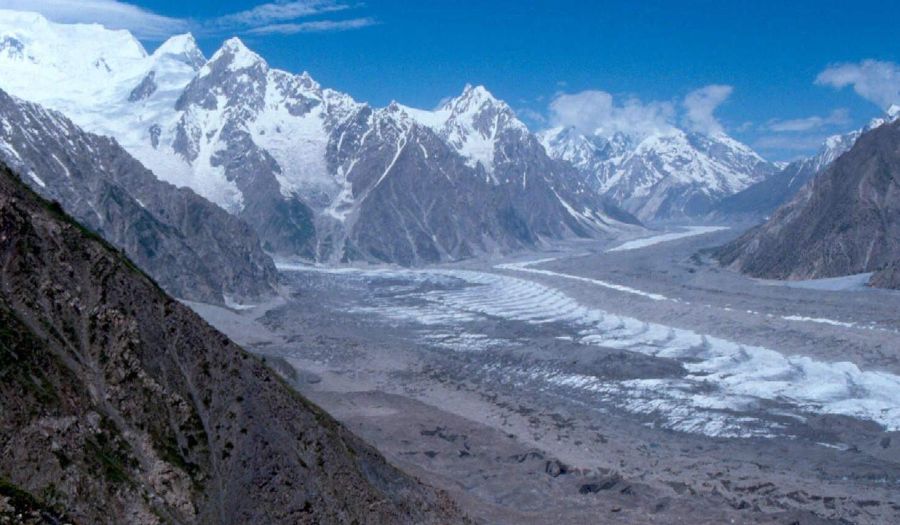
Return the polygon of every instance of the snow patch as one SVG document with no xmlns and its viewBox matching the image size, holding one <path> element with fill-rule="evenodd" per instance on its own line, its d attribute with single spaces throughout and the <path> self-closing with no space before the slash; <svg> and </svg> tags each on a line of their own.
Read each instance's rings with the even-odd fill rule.
<svg viewBox="0 0 900 525">
<path fill-rule="evenodd" d="M 46 183 L 39 177 L 37 175 L 34 171 L 30 170 L 28 172 L 29 177 L 37 184 L 41 187 L 43 188 L 47 187 Z"/>
<path fill-rule="evenodd" d="M 718 231 L 729 229 L 728 227 L 704 226 L 687 227 L 686 231 L 667 233 L 645 238 L 629 241 L 611 249 L 606 252 L 616 252 L 627 251 L 644 248 L 658 244 L 695 236 L 702 235 Z"/>
<path fill-rule="evenodd" d="M 587 283 L 621 292 L 644 297 L 656 301 L 674 300 L 663 295 L 644 291 L 626 286 L 595 279 L 532 268 L 529 266 L 550 262 L 556 260 L 555 258 L 549 258 L 532 261 L 495 265 L 496 269 L 506 270 L 558 277 L 571 280 Z"/>
<path fill-rule="evenodd" d="M 833 326 L 838 326 L 852 328 L 856 326 L 856 323 L 838 321 L 825 318 L 816 318 L 793 315 L 789 316 L 781 316 L 782 319 L 790 321 L 798 321 L 832 325 Z"/>
</svg>

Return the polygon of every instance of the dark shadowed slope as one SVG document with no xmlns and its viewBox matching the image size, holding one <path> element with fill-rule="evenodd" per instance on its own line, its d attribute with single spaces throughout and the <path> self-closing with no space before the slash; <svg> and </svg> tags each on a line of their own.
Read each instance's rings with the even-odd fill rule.
<svg viewBox="0 0 900 525">
<path fill-rule="evenodd" d="M 804 187 L 792 201 L 778 210 L 769 221 L 719 250 L 718 255 L 723 263 L 753 276 L 786 279 L 833 277 L 874 271 L 873 285 L 900 288 L 897 267 L 900 256 L 900 120 L 876 128 L 862 135 L 852 149 L 839 158 Z"/>
<path fill-rule="evenodd" d="M 59 206 L 39 198 L 4 167 L 0 169 L 0 493 L 15 492 L 22 507 L 52 508 L 79 523 L 451 523 L 461 521 L 454 506 L 442 496 L 387 464 L 379 454 L 288 387 L 258 359 L 246 353 L 163 292 L 121 254 L 63 214 Z"/>
<path fill-rule="evenodd" d="M 757 183 L 735 194 L 722 199 L 712 210 L 708 219 L 714 221 L 759 223 L 766 220 L 779 208 L 791 200 L 814 177 L 851 148 L 862 134 L 897 119 L 900 115 L 900 107 L 894 106 L 884 116 L 873 119 L 864 127 L 845 134 L 831 136 L 826 139 L 815 155 L 792 162 L 779 171 Z"/>
<path fill-rule="evenodd" d="M 60 114 L 10 96 L 0 90 L 0 159 L 16 169 L 30 187 L 44 197 L 59 201 L 67 212 L 123 250 L 143 269 L 149 273 L 169 292 L 179 297 L 222 304 L 226 297 L 239 301 L 251 301 L 274 293 L 277 277 L 273 262 L 261 249 L 259 239 L 248 225 L 188 189 L 179 188 L 159 180 L 112 139 L 84 132 Z"/>
<path fill-rule="evenodd" d="M 791 199 L 818 171 L 810 158 L 793 162 L 780 171 L 761 181 L 737 193 L 724 198 L 714 206 L 710 215 L 710 219 L 716 221 L 722 220 L 739 222 L 744 221 L 757 223 L 763 221 L 777 209 Z"/>
</svg>

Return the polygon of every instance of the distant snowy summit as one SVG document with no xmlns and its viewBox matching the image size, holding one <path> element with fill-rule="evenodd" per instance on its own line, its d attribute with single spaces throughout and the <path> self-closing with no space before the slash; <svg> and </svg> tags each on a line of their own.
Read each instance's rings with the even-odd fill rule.
<svg viewBox="0 0 900 525">
<path fill-rule="evenodd" d="M 770 176 L 777 168 L 747 146 L 723 133 L 705 134 L 689 132 L 670 125 L 641 135 L 618 132 L 610 136 L 602 133 L 583 133 L 573 127 L 549 129 L 539 136 L 550 156 L 572 163 L 591 184 L 595 190 L 607 196 L 644 221 L 681 221 L 704 216 L 718 201 Z"/>
<path fill-rule="evenodd" d="M 542 143 L 551 157 L 571 163 L 580 171 L 592 187 L 644 221 L 674 221 L 757 222 L 765 218 L 790 199 L 817 174 L 850 149 L 864 132 L 900 118 L 900 106 L 892 105 L 881 118 L 873 119 L 865 128 L 845 134 L 829 137 L 815 155 L 789 163 L 770 163 L 747 146 L 723 133 L 704 134 L 686 131 L 670 125 L 639 135 L 619 132 L 609 135 L 602 133 L 583 133 L 572 127 L 553 128 L 539 134 Z"/>
<path fill-rule="evenodd" d="M 537 247 L 556 240 L 575 237 L 609 237 L 638 227 L 636 219 L 604 198 L 568 164 L 552 159 L 510 108 L 480 86 L 470 86 L 436 111 L 417 110 L 394 103 L 378 109 L 321 86 L 306 73 L 297 75 L 275 69 L 236 38 L 230 39 L 207 61 L 190 35 L 175 36 L 150 54 L 127 31 L 111 31 L 96 25 L 52 24 L 41 16 L 0 10 L 0 89 L 60 111 L 85 129 L 113 137 L 162 180 L 190 188 L 253 226 L 267 251 L 284 256 L 298 256 L 333 262 L 359 260 L 416 264 Z"/>
</svg>

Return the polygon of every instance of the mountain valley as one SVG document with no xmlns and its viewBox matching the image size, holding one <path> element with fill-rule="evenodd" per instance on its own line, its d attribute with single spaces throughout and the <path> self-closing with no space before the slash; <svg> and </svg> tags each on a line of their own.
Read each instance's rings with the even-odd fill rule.
<svg viewBox="0 0 900 525">
<path fill-rule="evenodd" d="M 833 9 L 805 1 L 776 9 L 760 4 L 710 6 L 485 2 L 472 9 L 453 4 L 287 0 L 180 5 L 118 0 L 22 2 L 0 0 L 0 524 L 476 524 L 885 525 L 900 521 L 900 64 L 891 61 L 888 6 Z"/>
</svg>

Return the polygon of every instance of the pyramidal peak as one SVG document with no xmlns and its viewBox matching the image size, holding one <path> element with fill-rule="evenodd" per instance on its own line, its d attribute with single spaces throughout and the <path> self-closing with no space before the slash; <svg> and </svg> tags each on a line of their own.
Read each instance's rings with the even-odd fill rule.
<svg viewBox="0 0 900 525">
<path fill-rule="evenodd" d="M 210 64 L 227 61 L 228 65 L 228 69 L 235 71 L 250 68 L 260 64 L 267 65 L 265 61 L 262 57 L 251 50 L 237 37 L 232 37 L 224 42 L 222 46 L 213 56 L 210 60 Z"/>
<path fill-rule="evenodd" d="M 892 121 L 897 120 L 900 116 L 900 104 L 893 104 L 887 109 L 886 113 L 888 117 Z"/>
<path fill-rule="evenodd" d="M 406 107 L 400 104 L 396 100 L 392 100 L 389 104 L 380 109 L 376 109 L 376 113 L 382 115 L 391 116 L 398 121 L 411 120 L 413 119 Z"/>
<path fill-rule="evenodd" d="M 152 55 L 154 59 L 158 60 L 164 57 L 171 57 L 190 66 L 195 69 L 198 69 L 206 63 L 206 58 L 200 49 L 194 37 L 190 32 L 184 34 L 172 36 L 156 49 Z"/>
<path fill-rule="evenodd" d="M 482 85 L 478 85 L 466 84 L 462 92 L 458 97 L 452 98 L 443 105 L 442 109 L 458 112 L 465 112 L 479 109 L 485 105 L 498 106 L 504 108 L 508 108 L 506 103 L 498 99 Z"/>
<path fill-rule="evenodd" d="M 221 49 L 227 50 L 233 53 L 251 52 L 247 46 L 243 42 L 240 38 L 235 36 L 230 38 L 223 42 Z"/>
<path fill-rule="evenodd" d="M 185 52 L 190 52 L 197 48 L 196 38 L 190 33 L 185 33 L 183 34 L 175 35 L 170 37 L 157 48 L 154 54 L 175 54 Z"/>
<path fill-rule="evenodd" d="M 487 89 L 483 84 L 475 85 L 468 83 L 464 86 L 462 97 L 475 97 L 483 99 L 488 98 L 493 100 L 497 100 Z"/>
</svg>

